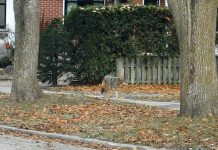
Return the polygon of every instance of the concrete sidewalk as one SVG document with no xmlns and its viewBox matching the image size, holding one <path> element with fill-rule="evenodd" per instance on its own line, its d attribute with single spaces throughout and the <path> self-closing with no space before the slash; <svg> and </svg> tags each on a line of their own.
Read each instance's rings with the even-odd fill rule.
<svg viewBox="0 0 218 150">
<path fill-rule="evenodd" d="M 160 107 L 165 109 L 176 110 L 180 110 L 180 103 L 178 102 L 164 102 L 152 101 L 138 100 L 136 96 L 136 98 L 132 97 L 133 98 L 120 98 L 118 99 L 120 102 L 131 103 L 143 105 L 153 106 Z M 87 97 L 98 98 L 103 99 L 103 96 L 98 93 L 93 93 L 95 92 L 89 93 L 91 92 L 87 93 L 78 92 L 70 91 L 72 92 L 66 91 L 60 91 L 62 92 L 53 91 L 43 90 L 44 93 L 49 94 L 55 94 L 72 95 L 79 95 L 79 94 Z M 0 79 L 0 92 L 10 94 L 11 90 L 11 81 L 1 81 Z M 113 100 L 118 101 L 115 98 L 110 98 L 110 100 Z M 41 84 L 40 83 L 40 87 L 45 87 L 45 85 Z M 148 93 L 147 95 L 149 95 Z"/>
<path fill-rule="evenodd" d="M 118 100 L 117 100 L 114 98 L 110 98 L 110 100 L 122 102 L 126 103 L 130 103 L 142 105 L 153 106 L 160 107 L 165 109 L 176 110 L 180 110 L 180 103 L 176 102 L 163 102 L 153 101 L 137 100 L 136 98 L 132 99 L 134 98 L 129 99 L 131 98 L 118 98 Z M 100 96 L 96 94 L 83 94 L 84 96 L 89 97 L 98 98 L 103 99 L 105 97 L 101 96 Z"/>
<path fill-rule="evenodd" d="M 11 84 L 12 84 L 10 80 L 0 80 L 0 92 L 9 94 L 11 90 Z"/>
</svg>

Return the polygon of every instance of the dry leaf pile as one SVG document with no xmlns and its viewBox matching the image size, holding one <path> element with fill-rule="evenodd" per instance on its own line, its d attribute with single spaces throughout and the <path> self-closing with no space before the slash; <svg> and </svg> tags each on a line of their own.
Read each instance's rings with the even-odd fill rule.
<svg viewBox="0 0 218 150">
<path fill-rule="evenodd" d="M 133 84 L 129 84 L 127 85 L 122 85 L 119 89 L 119 91 L 129 93 L 140 93 L 161 94 L 178 95 L 179 95 L 180 91 L 179 85 L 151 85 Z M 57 88 L 60 90 L 73 91 L 93 92 L 99 92 L 101 84 L 97 85 L 79 85 L 65 86 Z"/>
</svg>

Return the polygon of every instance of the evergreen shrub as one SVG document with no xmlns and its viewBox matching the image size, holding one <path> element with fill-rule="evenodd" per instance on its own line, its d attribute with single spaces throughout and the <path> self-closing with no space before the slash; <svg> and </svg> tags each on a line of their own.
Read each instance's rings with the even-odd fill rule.
<svg viewBox="0 0 218 150">
<path fill-rule="evenodd" d="M 55 19 L 51 21 L 46 30 L 42 33 L 40 38 L 39 55 L 38 75 L 39 81 L 40 79 L 43 83 L 46 82 L 50 83 L 53 85 L 57 85 L 58 79 L 58 77 L 62 75 L 63 73 L 68 71 L 70 67 L 69 61 L 68 52 L 71 51 L 71 47 L 70 47 L 67 34 L 63 29 L 63 22 L 59 19 Z"/>
<path fill-rule="evenodd" d="M 8 66 L 8 65 L 12 65 L 12 61 L 11 61 L 10 57 L 7 56 L 0 59 L 0 68 L 4 68 Z"/>
</svg>

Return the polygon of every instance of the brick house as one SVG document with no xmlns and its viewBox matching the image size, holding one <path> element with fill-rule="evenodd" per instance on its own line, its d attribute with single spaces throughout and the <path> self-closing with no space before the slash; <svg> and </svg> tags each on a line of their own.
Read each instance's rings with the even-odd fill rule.
<svg viewBox="0 0 218 150">
<path fill-rule="evenodd" d="M 52 19 L 52 18 L 56 18 L 61 17 L 68 11 L 72 8 L 74 7 L 88 5 L 110 5 L 114 3 L 114 0 L 40 0 L 41 2 L 41 6 L 40 23 L 41 29 L 45 28 L 49 23 Z M 166 0 L 131 0 L 131 3 L 136 4 L 140 4 L 145 5 L 150 3 L 155 4 L 162 6 L 167 6 L 167 4 Z M 124 3 L 128 1 L 129 0 L 120 0 L 121 3 Z"/>
<path fill-rule="evenodd" d="M 40 0 L 40 25 L 41 29 L 42 29 L 47 26 L 52 19 L 52 18 L 56 18 L 61 17 L 68 11 L 73 7 L 82 6 L 89 4 L 94 5 L 112 5 L 114 2 L 114 0 Z M 14 31 L 15 25 L 13 7 L 13 0 L 0 0 L 0 30 L 4 29 L 9 28 L 13 31 Z M 150 3 L 155 4 L 162 6 L 167 6 L 167 4 L 166 0 L 131 0 L 131 3 L 145 5 Z M 129 0 L 118 0 L 122 3 L 125 3 Z"/>
</svg>

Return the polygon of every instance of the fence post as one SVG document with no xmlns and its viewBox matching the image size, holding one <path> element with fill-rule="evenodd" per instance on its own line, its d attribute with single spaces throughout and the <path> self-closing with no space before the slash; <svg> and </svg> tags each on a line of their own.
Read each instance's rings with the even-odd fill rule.
<svg viewBox="0 0 218 150">
<path fill-rule="evenodd" d="M 121 58 L 116 58 L 116 76 L 120 78 L 124 78 L 124 58 L 119 57 Z"/>
<path fill-rule="evenodd" d="M 137 57 L 136 60 L 136 82 L 134 83 L 140 84 L 138 83 L 142 83 L 141 76 L 141 67 L 142 65 L 141 64 L 140 57 Z"/>
<path fill-rule="evenodd" d="M 142 67 L 141 72 L 141 78 L 142 84 L 145 84 L 146 76 L 146 72 L 147 68 L 145 71 L 145 66 L 146 68 L 144 58 L 141 62 Z"/>
<path fill-rule="evenodd" d="M 164 56 L 163 59 L 163 84 L 167 84 L 167 75 L 168 77 L 167 68 L 167 58 L 169 58 Z"/>
<path fill-rule="evenodd" d="M 131 84 L 134 84 L 135 82 L 135 58 L 132 58 L 131 61 L 131 66 L 130 64 L 131 68 L 130 71 L 131 71 L 130 76 L 131 80 L 130 78 L 131 82 L 130 80 Z"/>
<path fill-rule="evenodd" d="M 129 84 L 129 62 L 127 56 L 124 61 L 125 62 L 124 69 L 124 78 L 127 84 L 128 82 Z"/>
<path fill-rule="evenodd" d="M 173 60 L 173 84 L 176 84 L 178 79 L 177 72 L 177 65 L 178 61 L 177 57 L 174 57 Z"/>
<path fill-rule="evenodd" d="M 172 80 L 171 81 L 172 73 L 172 58 L 170 57 L 168 57 L 168 84 L 171 84 Z"/>
<path fill-rule="evenodd" d="M 146 59 L 147 57 L 147 84 L 150 84 L 151 82 L 151 57 L 147 56 Z"/>
<path fill-rule="evenodd" d="M 154 55 L 152 58 L 152 78 L 153 84 L 156 84 L 157 80 L 157 62 L 156 64 L 157 60 L 158 59 L 155 59 Z"/>
<path fill-rule="evenodd" d="M 157 73 L 158 77 L 157 76 L 158 84 L 160 84 L 162 83 L 162 78 L 161 78 L 163 75 L 161 69 L 161 65 L 162 65 L 160 56 L 158 56 L 157 59 L 157 65 L 158 65 L 157 69 Z"/>
<path fill-rule="evenodd" d="M 177 65 L 178 71 L 178 80 L 177 84 L 180 84 L 180 55 L 178 58 L 178 67 Z"/>
</svg>

